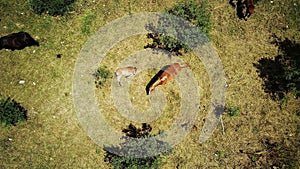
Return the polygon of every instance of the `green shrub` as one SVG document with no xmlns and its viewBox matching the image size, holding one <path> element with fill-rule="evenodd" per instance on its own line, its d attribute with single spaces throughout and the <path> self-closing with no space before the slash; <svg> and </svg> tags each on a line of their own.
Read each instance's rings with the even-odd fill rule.
<svg viewBox="0 0 300 169">
<path fill-rule="evenodd" d="M 220 157 L 224 154 L 223 153 L 222 151 L 217 151 L 215 154 L 215 156 Z"/>
<path fill-rule="evenodd" d="M 43 13 L 46 13 L 52 16 L 63 15 L 68 12 L 69 12 L 74 9 L 73 2 L 74 4 L 75 0 L 29 0 L 29 1 L 34 12 L 40 15 Z"/>
<path fill-rule="evenodd" d="M 0 122 L 4 127 L 8 127 L 12 125 L 16 125 L 19 122 L 26 121 L 27 119 L 27 110 L 14 100 L 13 100 L 10 98 L 5 99 L 1 98 L 0 99 Z"/>
<path fill-rule="evenodd" d="M 292 93 L 295 97 L 299 97 L 300 95 L 300 59 L 299 55 L 300 51 L 300 44 L 290 40 L 286 38 L 286 39 L 280 42 L 275 42 L 275 43 L 279 48 L 279 54 L 277 57 L 278 60 L 282 66 L 284 71 L 284 77 L 280 77 L 286 80 L 286 87 L 288 91 Z"/>
<path fill-rule="evenodd" d="M 226 112 L 228 116 L 233 117 L 234 117 L 238 116 L 240 111 L 240 107 L 238 106 L 234 106 L 230 104 L 227 106 L 226 105 L 225 112 Z"/>
<path fill-rule="evenodd" d="M 157 33 L 150 33 L 146 36 L 153 39 L 153 43 L 145 46 L 145 48 L 159 48 L 164 49 L 171 52 L 176 55 L 182 55 L 183 52 L 186 53 L 190 52 L 191 50 L 187 45 L 180 41 L 172 37 L 170 37 L 160 33 L 164 32 L 164 29 L 169 29 L 169 27 L 165 28 L 165 25 L 171 25 L 175 27 L 175 32 L 177 33 L 177 37 L 188 40 L 195 38 L 200 38 L 198 37 L 193 37 L 193 33 L 192 35 L 191 32 L 187 32 L 180 27 L 177 23 L 172 23 L 172 18 L 167 18 L 161 17 L 159 21 L 158 26 L 156 27 L 149 26 L 150 31 Z M 209 32 L 211 28 L 212 24 L 210 20 L 210 14 L 208 8 L 208 1 L 204 0 L 199 3 L 190 0 L 186 2 L 180 2 L 176 4 L 173 8 L 167 11 L 167 13 L 180 17 L 190 22 L 199 29 L 209 38 Z"/>
<path fill-rule="evenodd" d="M 162 151 L 168 153 L 171 148 L 168 143 L 163 142 L 156 139 L 150 134 L 151 128 L 149 124 L 143 123 L 142 129 L 137 128 L 131 124 L 125 129 L 123 131 L 127 136 L 136 138 L 140 138 L 140 139 L 132 141 L 127 140 L 119 146 L 104 147 L 104 149 L 106 152 L 105 161 L 111 163 L 111 168 L 118 169 L 157 169 L 161 163 L 161 155 L 156 155 L 143 158 L 133 158 L 132 156 L 136 154 L 140 154 L 142 152 L 147 152 L 147 154 L 156 152 L 157 147 L 160 147 Z M 121 156 L 111 153 L 112 152 L 124 152 Z M 147 149 L 141 149 L 144 147 Z"/>
<path fill-rule="evenodd" d="M 202 0 L 200 4 L 197 3 L 191 0 L 190 0 L 186 2 L 181 2 L 175 5 L 172 9 L 168 10 L 168 13 L 176 16 L 181 17 L 187 20 L 197 27 L 204 33 L 209 37 L 209 34 L 212 24 L 210 20 L 210 17 L 208 1 L 206 0 Z"/>
<path fill-rule="evenodd" d="M 95 78 L 95 83 L 97 88 L 101 88 L 104 84 L 107 81 L 105 80 L 111 76 L 111 72 L 110 74 L 109 70 L 107 70 L 107 67 L 103 66 L 105 67 L 99 67 L 95 73 L 93 74 Z"/>
</svg>

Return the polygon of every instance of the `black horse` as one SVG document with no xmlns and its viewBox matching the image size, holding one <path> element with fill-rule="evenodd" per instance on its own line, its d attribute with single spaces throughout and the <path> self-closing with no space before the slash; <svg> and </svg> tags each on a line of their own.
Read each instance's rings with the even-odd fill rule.
<svg viewBox="0 0 300 169">
<path fill-rule="evenodd" d="M 9 35 L 1 37 L 0 40 L 0 50 L 4 48 L 5 49 L 9 49 L 13 51 L 16 50 L 21 50 L 25 48 L 25 47 L 32 46 L 39 46 L 39 43 L 36 41 L 26 32 L 21 31 L 21 32 L 9 34 Z"/>
</svg>

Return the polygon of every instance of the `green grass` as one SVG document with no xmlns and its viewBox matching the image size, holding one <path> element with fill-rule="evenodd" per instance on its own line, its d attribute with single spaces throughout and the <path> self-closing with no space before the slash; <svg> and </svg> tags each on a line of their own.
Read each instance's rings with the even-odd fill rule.
<svg viewBox="0 0 300 169">
<path fill-rule="evenodd" d="M 5 97 L 10 97 L 16 100 L 28 110 L 28 121 L 12 127 L 8 130 L 0 129 L 0 168 L 108 168 L 108 164 L 103 161 L 104 151 L 88 137 L 79 122 L 74 109 L 72 97 L 72 78 L 76 60 L 83 46 L 90 36 L 102 26 L 120 17 L 133 13 L 145 11 L 165 11 L 175 5 L 176 1 L 171 0 L 155 1 L 91 1 L 87 3 L 83 0 L 76 1 L 76 10 L 64 18 L 60 16 L 52 17 L 45 14 L 38 16 L 30 8 L 28 1 L 2 0 L 0 4 L 1 17 L 0 26 L 0 36 L 23 30 L 28 32 L 40 43 L 40 47 L 29 47 L 19 51 L 0 50 L 0 75 L 0 94 Z M 207 143 L 200 145 L 198 139 L 210 106 L 210 88 L 209 79 L 204 66 L 193 53 L 183 55 L 183 60 L 189 62 L 198 84 L 201 98 L 196 126 L 181 143 L 174 147 L 172 153 L 163 159 L 161 168 L 218 168 L 242 166 L 246 168 L 257 168 L 274 165 L 281 168 L 285 166 L 292 167 L 299 166 L 299 127 L 300 119 L 298 115 L 300 102 L 291 95 L 282 109 L 278 106 L 278 102 L 273 100 L 263 90 L 263 80 L 258 76 L 257 69 L 252 65 L 262 58 L 274 58 L 277 54 L 277 47 L 271 43 L 271 36 L 274 32 L 278 37 L 287 37 L 299 43 L 300 39 L 298 21 L 287 29 L 283 28 L 292 21 L 285 16 L 287 12 L 292 19 L 297 13 L 288 12 L 290 0 L 276 1 L 272 4 L 266 0 L 261 0 L 256 4 L 255 13 L 246 22 L 237 18 L 235 9 L 230 6 L 227 1 L 209 1 L 213 26 L 210 32 L 213 45 L 216 49 L 224 66 L 228 86 L 226 96 L 234 105 L 239 105 L 242 111 L 237 120 L 223 119 L 226 133 L 222 135 L 221 127 L 217 128 Z M 121 42 L 112 48 L 103 62 L 112 73 L 120 61 L 135 51 L 142 50 L 149 40 L 143 35 L 132 37 Z M 151 122 L 154 134 L 159 130 L 167 130 L 178 114 L 180 102 L 175 102 L 180 96 L 176 82 L 172 81 L 158 89 L 170 93 L 165 111 L 158 120 Z M 105 104 L 105 111 L 104 115 L 116 130 L 120 130 L 132 122 L 127 120 L 117 112 L 110 99 L 110 89 L 111 79 L 107 79 L 102 89 L 95 89 L 99 102 Z M 147 105 L 144 87 L 151 78 L 154 71 L 143 72 L 131 80 L 140 87 L 130 86 L 130 96 L 140 99 L 133 99 L 134 106 L 146 109 Z M 25 84 L 19 85 L 19 80 L 25 80 Z M 265 140 L 269 140 L 268 144 L 277 146 L 268 147 Z M 221 156 L 216 156 L 215 152 L 222 152 Z M 62 58 L 57 58 L 56 54 L 62 54 Z"/>
<path fill-rule="evenodd" d="M 81 31 L 83 34 L 90 34 L 91 32 L 90 33 L 90 28 L 92 24 L 96 17 L 96 16 L 92 14 L 87 14 L 89 15 L 85 16 L 82 24 Z"/>
</svg>

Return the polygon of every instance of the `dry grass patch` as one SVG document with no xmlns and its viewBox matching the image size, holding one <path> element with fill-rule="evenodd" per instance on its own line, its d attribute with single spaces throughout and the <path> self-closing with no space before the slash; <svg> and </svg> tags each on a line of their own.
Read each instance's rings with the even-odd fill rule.
<svg viewBox="0 0 300 169">
<path fill-rule="evenodd" d="M 50 17 L 46 15 L 39 16 L 34 14 L 29 10 L 27 1 L 14 1 L 6 0 L 0 3 L 0 11 L 4 11 L 1 17 L 0 26 L 0 36 L 26 29 L 40 43 L 40 47 L 30 47 L 20 51 L 0 51 L 1 62 L 0 67 L 1 80 L 0 87 L 1 95 L 10 96 L 22 104 L 28 111 L 28 121 L 8 130 L 0 128 L 0 168 L 109 168 L 103 161 L 104 151 L 88 137 L 78 121 L 73 107 L 72 96 L 72 77 L 76 60 L 81 49 L 88 38 L 101 26 L 119 17 L 133 13 L 145 11 L 162 11 L 173 6 L 177 1 L 96 1 L 87 5 L 84 0 L 77 1 L 78 10 L 66 17 Z M 252 65 L 262 58 L 274 58 L 277 54 L 277 49 L 271 42 L 271 36 L 274 32 L 279 37 L 287 37 L 299 42 L 298 27 L 292 26 L 286 29 L 286 25 L 291 23 L 286 18 L 288 0 L 276 1 L 272 4 L 266 0 L 258 1 L 254 14 L 246 22 L 237 18 L 235 11 L 227 1 L 210 1 L 212 19 L 214 27 L 211 32 L 212 42 L 219 54 L 223 64 L 227 79 L 227 101 L 240 107 L 240 113 L 236 118 L 224 117 L 225 135 L 222 134 L 220 125 L 206 144 L 199 145 L 198 138 L 205 120 L 210 102 L 210 88 L 209 79 L 204 66 L 193 53 L 182 56 L 183 61 L 189 62 L 198 84 L 201 98 L 199 111 L 195 126 L 182 143 L 174 147 L 173 152 L 163 160 L 163 168 L 268 168 L 272 167 L 290 168 L 299 166 L 299 117 L 296 112 L 300 104 L 298 100 L 289 95 L 286 104 L 280 109 L 277 102 L 271 99 L 263 90 L 263 80 L 258 77 L 257 69 Z M 120 61 L 136 51 L 142 50 L 149 41 L 144 34 L 129 38 L 119 43 L 110 50 L 102 64 L 107 66 L 109 72 L 114 72 Z M 174 80 L 158 89 L 167 93 L 167 106 L 161 117 L 157 121 L 150 123 L 154 130 L 166 130 L 177 116 L 180 94 Z M 103 88 L 95 90 L 103 114 L 114 128 L 120 131 L 131 122 L 120 115 L 114 106 L 110 96 L 110 92 L 112 79 L 108 79 Z M 157 70 L 151 70 L 140 73 L 132 79 L 129 91 L 134 107 L 143 110 L 147 109 L 149 105 L 144 88 L 148 81 Z M 84 34 L 81 29 L 85 19 L 90 14 L 96 15 L 89 27 L 90 33 Z M 19 84 L 19 80 L 26 80 L 24 85 Z M 61 54 L 62 58 L 57 58 L 57 54 Z"/>
</svg>

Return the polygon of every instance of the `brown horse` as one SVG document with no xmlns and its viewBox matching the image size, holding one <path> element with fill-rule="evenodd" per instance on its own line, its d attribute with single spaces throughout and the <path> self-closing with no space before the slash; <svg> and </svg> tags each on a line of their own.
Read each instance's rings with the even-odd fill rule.
<svg viewBox="0 0 300 169">
<path fill-rule="evenodd" d="M 148 95 L 155 90 L 156 87 L 160 85 L 164 85 L 165 84 L 175 76 L 178 75 L 182 68 L 188 67 L 190 66 L 186 63 L 185 63 L 182 65 L 181 65 L 178 63 L 174 63 L 170 65 L 168 65 L 166 66 L 159 71 L 151 80 L 146 87 L 146 91 L 147 95 Z"/>
<path fill-rule="evenodd" d="M 254 12 L 254 8 L 255 8 L 254 4 L 254 0 L 247 0 L 245 1 L 246 7 L 246 11 L 245 18 L 248 17 L 250 17 Z"/>
</svg>

